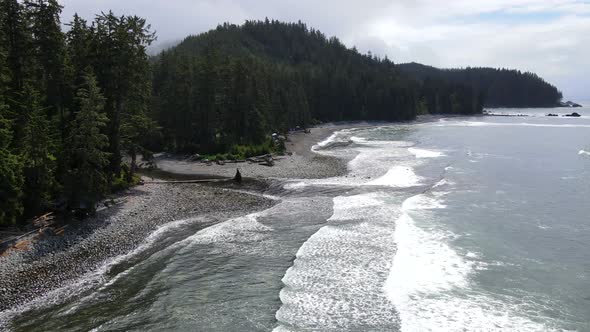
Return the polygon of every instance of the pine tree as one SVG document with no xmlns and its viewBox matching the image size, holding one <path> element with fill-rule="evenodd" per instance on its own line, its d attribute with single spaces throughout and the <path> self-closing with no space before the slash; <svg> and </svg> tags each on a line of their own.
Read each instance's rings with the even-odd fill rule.
<svg viewBox="0 0 590 332">
<path fill-rule="evenodd" d="M 21 215 L 23 211 L 22 202 L 22 188 L 24 179 L 22 173 L 22 163 L 19 157 L 11 151 L 12 134 L 11 127 L 9 106 L 5 102 L 6 93 L 8 89 L 9 75 L 7 70 L 6 61 L 5 36 L 0 28 L 0 226 L 15 223 Z M 4 18 L 0 17 L 3 22 Z"/>
<path fill-rule="evenodd" d="M 23 157 L 24 166 L 23 170 L 25 179 L 24 188 L 24 198 L 25 216 L 29 217 L 41 212 L 49 206 L 52 195 L 54 192 L 56 183 L 54 174 L 56 162 L 56 157 L 53 152 L 55 149 L 51 124 L 46 115 L 46 109 L 41 106 L 39 102 L 39 93 L 32 87 L 26 84 L 25 89 L 26 99 L 21 107 L 24 111 L 21 116 L 24 124 L 22 148 L 21 152 Z"/>
<path fill-rule="evenodd" d="M 23 211 L 22 200 L 23 193 L 22 190 L 24 180 L 22 173 L 23 166 L 19 157 L 10 151 L 10 143 L 12 139 L 12 134 L 9 121 L 3 118 L 2 115 L 6 110 L 6 105 L 0 101 L 0 226 L 10 224 L 14 224 L 20 217 Z"/>
<path fill-rule="evenodd" d="M 145 20 L 136 16 L 125 16 L 117 17 L 111 11 L 107 14 L 101 14 L 95 19 L 94 24 L 93 46 L 99 60 L 95 67 L 99 82 L 102 87 L 106 99 L 105 110 L 109 119 L 107 127 L 109 140 L 110 160 L 109 168 L 114 176 L 119 175 L 122 158 L 121 133 L 121 122 L 126 112 L 129 113 L 127 107 L 133 94 L 137 92 L 137 84 L 144 84 L 150 78 L 149 63 L 146 48 L 155 38 Z"/>
<path fill-rule="evenodd" d="M 62 135 L 65 135 L 64 129 L 65 119 L 64 107 L 63 102 L 65 90 L 65 35 L 61 30 L 60 15 L 63 8 L 54 0 L 26 0 L 25 4 L 29 18 L 33 39 L 34 54 L 39 65 L 37 79 L 40 83 L 44 98 L 44 103 L 48 108 L 48 113 L 51 117 L 55 115 L 59 116 Z"/>
<path fill-rule="evenodd" d="M 24 136 L 25 122 L 25 118 L 23 114 L 27 113 L 27 109 L 22 109 L 26 99 L 25 86 L 33 81 L 31 71 L 35 66 L 31 62 L 30 52 L 31 42 L 31 35 L 27 24 L 27 20 L 24 9 L 17 0 L 0 0 L 0 11 L 2 14 L 0 24 L 0 30 L 2 30 L 4 50 L 6 55 L 7 83 L 4 93 L 5 97 L 5 102 L 8 106 L 8 118 L 11 122 L 14 139 L 12 141 L 13 146 L 21 149 Z"/>
<path fill-rule="evenodd" d="M 102 132 L 108 120 L 103 111 L 105 101 L 99 90 L 96 79 L 89 68 L 84 76 L 85 84 L 77 91 L 77 101 L 79 105 L 79 110 L 76 114 L 72 129 L 68 138 L 67 157 L 68 169 L 65 192 L 69 206 L 75 208 L 85 208 L 93 212 L 97 201 L 107 192 L 107 176 L 104 171 L 109 161 L 109 155 L 105 150 L 108 146 L 108 137 Z"/>
</svg>

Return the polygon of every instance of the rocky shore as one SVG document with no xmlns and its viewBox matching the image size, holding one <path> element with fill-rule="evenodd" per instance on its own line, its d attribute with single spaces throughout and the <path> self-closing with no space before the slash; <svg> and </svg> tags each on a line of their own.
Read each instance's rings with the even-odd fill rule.
<svg viewBox="0 0 590 332">
<path fill-rule="evenodd" d="M 31 243 L 28 250 L 19 250 L 0 257 L 0 311 L 13 307 L 45 294 L 49 291 L 62 287 L 75 278 L 96 269 L 110 259 L 129 252 L 141 244 L 147 236 L 160 226 L 171 221 L 206 215 L 210 215 L 203 224 L 203 228 L 217 222 L 271 207 L 275 202 L 261 196 L 208 185 L 188 184 L 148 184 L 131 189 L 125 195 L 127 199 L 122 205 L 100 212 L 96 216 L 71 225 L 62 236 L 51 236 Z M 250 190 L 252 186 L 246 185 L 240 189 Z M 254 187 L 261 187 L 260 183 Z"/>
<path fill-rule="evenodd" d="M 136 187 L 121 195 L 125 199 L 123 203 L 100 212 L 93 217 L 69 225 L 61 236 L 46 236 L 37 241 L 31 241 L 28 248 L 21 250 L 13 250 L 0 256 L 0 319 L 3 311 L 14 308 L 67 285 L 81 276 L 96 270 L 111 259 L 128 253 L 142 244 L 149 235 L 166 223 L 199 216 L 203 221 L 202 228 L 239 216 L 269 208 L 277 202 L 262 196 L 269 184 L 268 179 L 305 178 L 318 178 L 336 176 L 346 173 L 346 161 L 312 153 L 311 146 L 330 136 L 334 131 L 350 127 L 350 124 L 312 128 L 311 133 L 298 133 L 291 135 L 287 147 L 290 154 L 277 161 L 276 166 L 270 167 L 253 164 L 241 164 L 239 167 L 244 177 L 250 179 L 239 185 L 231 183 L 211 184 L 173 184 L 151 183 Z M 174 158 L 159 158 L 157 167 L 167 175 L 192 178 L 233 177 L 237 165 L 211 166 L 183 161 Z M 163 173 L 153 176 L 162 177 Z"/>
<path fill-rule="evenodd" d="M 352 127 L 370 126 L 366 123 L 355 123 L 354 125 L 350 124 L 327 125 L 323 127 L 311 128 L 309 133 L 299 132 L 290 134 L 286 145 L 288 155 L 277 157 L 276 166 L 262 166 L 255 163 L 230 163 L 223 165 L 210 165 L 200 162 L 191 161 L 181 156 L 173 156 L 163 155 L 156 158 L 158 169 L 167 172 L 177 174 L 199 176 L 204 174 L 223 177 L 232 177 L 238 167 L 243 177 L 259 179 L 303 179 L 333 177 L 347 173 L 346 161 L 314 153 L 311 149 L 316 144 L 332 135 L 335 131 Z"/>
</svg>

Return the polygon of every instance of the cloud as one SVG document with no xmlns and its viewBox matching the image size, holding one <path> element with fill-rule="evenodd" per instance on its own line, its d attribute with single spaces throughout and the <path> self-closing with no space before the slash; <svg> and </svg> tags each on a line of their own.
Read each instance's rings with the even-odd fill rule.
<svg viewBox="0 0 590 332">
<path fill-rule="evenodd" d="M 451 1 L 429 0 L 367 0 L 363 1 L 327 0 L 145 0 L 64 0 L 64 22 L 76 12 L 87 18 L 98 12 L 111 9 L 118 14 L 135 14 L 147 18 L 158 33 L 160 43 L 165 43 L 208 30 L 223 22 L 240 23 L 247 19 L 262 19 L 266 17 L 287 21 L 300 20 L 330 36 L 335 35 L 350 47 L 355 46 L 362 52 L 370 51 L 398 62 L 415 61 L 442 67 L 487 66 L 513 68 L 535 72 L 564 90 L 566 97 L 590 97 L 590 92 L 583 89 L 590 84 L 590 21 L 590 1 L 572 0 L 455 0 Z"/>
</svg>

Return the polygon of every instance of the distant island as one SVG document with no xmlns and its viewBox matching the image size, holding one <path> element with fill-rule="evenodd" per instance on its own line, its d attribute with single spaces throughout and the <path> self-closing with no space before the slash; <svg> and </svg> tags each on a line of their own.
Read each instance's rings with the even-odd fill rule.
<svg viewBox="0 0 590 332">
<path fill-rule="evenodd" d="M 560 102 L 559 105 L 561 107 L 567 107 L 578 108 L 583 106 L 579 104 L 571 101 L 566 101 L 568 102 Z"/>
</svg>

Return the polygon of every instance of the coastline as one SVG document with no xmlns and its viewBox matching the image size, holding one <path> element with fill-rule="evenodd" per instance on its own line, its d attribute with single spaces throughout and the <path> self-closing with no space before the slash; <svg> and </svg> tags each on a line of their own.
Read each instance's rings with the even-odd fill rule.
<svg viewBox="0 0 590 332">
<path fill-rule="evenodd" d="M 201 178 L 207 177 L 214 178 L 232 178 L 238 168 L 243 177 L 255 179 L 307 179 L 332 177 L 344 175 L 347 171 L 347 161 L 336 158 L 315 153 L 311 150 L 313 146 L 329 137 L 335 132 L 343 129 L 369 127 L 384 123 L 352 122 L 348 123 L 331 123 L 311 128 L 309 133 L 297 132 L 289 134 L 286 144 L 287 154 L 276 158 L 276 165 L 271 167 L 248 163 L 230 163 L 223 165 L 210 165 L 200 162 L 193 162 L 177 156 L 163 155 L 156 157 L 156 161 L 159 170 L 171 174 L 190 177 Z"/>
<path fill-rule="evenodd" d="M 63 236 L 50 236 L 38 241 L 31 243 L 29 250 L 15 250 L 0 259 L 0 278 L 2 282 L 0 289 L 0 311 L 25 303 L 63 286 L 80 276 L 97 269 L 111 258 L 126 254 L 139 246 L 147 237 L 161 226 L 173 221 L 203 216 L 202 228 L 242 215 L 268 208 L 275 203 L 259 195 L 247 194 L 213 186 L 194 185 L 190 184 L 170 185 L 147 184 L 128 190 L 126 202 L 120 206 L 105 210 L 92 217 L 71 225 Z"/>
<path fill-rule="evenodd" d="M 129 253 L 138 247 L 160 227 L 174 221 L 199 217 L 202 229 L 226 220 L 269 208 L 277 202 L 263 196 L 271 179 L 304 178 L 321 178 L 341 175 L 347 172 L 346 161 L 317 154 L 311 151 L 312 146 L 325 139 L 337 131 L 348 128 L 370 126 L 365 123 L 349 123 L 345 124 L 331 124 L 311 129 L 311 133 L 293 133 L 286 145 L 290 155 L 278 160 L 275 166 L 270 167 L 253 164 L 240 164 L 239 168 L 246 180 L 243 184 L 164 184 L 150 183 L 132 188 L 120 196 L 126 199 L 124 203 L 99 212 L 94 216 L 79 222 L 71 224 L 61 236 L 45 236 L 39 240 L 30 242 L 27 249 L 11 250 L 0 257 L 0 278 L 3 282 L 0 288 L 0 318 L 8 312 L 66 286 L 86 274 L 95 271 L 112 259 Z M 207 166 L 171 158 L 157 160 L 159 169 L 171 177 L 208 178 L 234 176 L 236 164 Z"/>
</svg>

